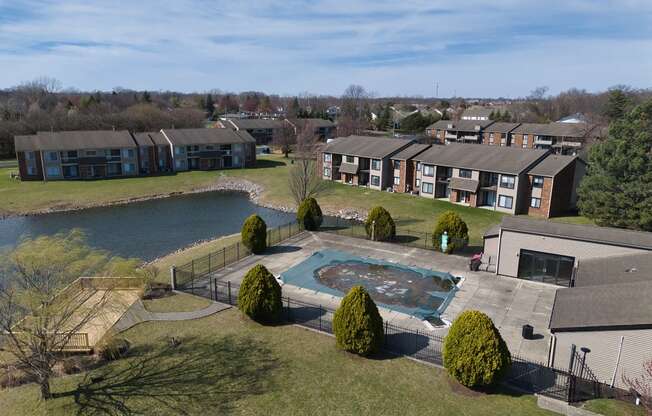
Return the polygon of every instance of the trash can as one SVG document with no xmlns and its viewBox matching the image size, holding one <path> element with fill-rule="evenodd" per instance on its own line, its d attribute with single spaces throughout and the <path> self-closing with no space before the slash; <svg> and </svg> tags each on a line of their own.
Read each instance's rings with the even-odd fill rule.
<svg viewBox="0 0 652 416">
<path fill-rule="evenodd" d="M 528 324 L 522 326 L 522 337 L 525 339 L 532 339 L 533 337 L 533 326 L 532 326 Z"/>
</svg>

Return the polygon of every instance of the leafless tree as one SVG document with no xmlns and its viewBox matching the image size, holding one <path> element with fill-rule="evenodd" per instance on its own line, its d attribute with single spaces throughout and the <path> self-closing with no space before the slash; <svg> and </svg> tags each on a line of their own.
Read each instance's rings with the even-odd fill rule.
<svg viewBox="0 0 652 416">
<path fill-rule="evenodd" d="M 652 415 L 652 358 L 643 364 L 643 372 L 640 376 L 631 378 L 623 374 L 622 378 L 624 383 L 640 397 L 640 401 L 648 415 Z"/>
<path fill-rule="evenodd" d="M 297 141 L 297 135 L 293 126 L 289 124 L 286 120 L 283 127 L 278 129 L 275 129 L 272 142 L 274 145 L 280 148 L 286 158 L 288 158 L 290 152 Z"/>
<path fill-rule="evenodd" d="M 2 261 L 3 268 L 0 274 L 0 351 L 6 352 L 20 369 L 37 381 L 43 399 L 51 399 L 50 380 L 53 375 L 53 369 L 69 346 L 77 342 L 84 328 L 93 320 L 102 318 L 101 314 L 114 306 L 117 300 L 111 294 L 111 290 L 82 289 L 80 285 L 70 284 L 82 273 L 104 270 L 113 261 L 106 254 L 87 249 L 80 234 L 74 232 L 64 237 L 44 237 L 24 241 Z"/>
<path fill-rule="evenodd" d="M 315 133 L 315 127 L 313 123 L 307 122 L 299 132 L 297 136 L 296 155 L 294 162 L 290 169 L 289 176 L 289 187 L 292 195 L 298 206 L 305 198 L 315 197 L 325 189 L 326 183 L 322 179 L 318 167 L 317 159 L 319 143 L 318 137 Z"/>
</svg>

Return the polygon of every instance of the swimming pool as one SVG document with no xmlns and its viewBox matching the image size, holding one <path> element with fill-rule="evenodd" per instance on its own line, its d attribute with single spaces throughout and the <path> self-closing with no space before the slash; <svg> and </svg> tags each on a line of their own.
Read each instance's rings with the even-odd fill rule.
<svg viewBox="0 0 652 416">
<path fill-rule="evenodd" d="M 281 279 L 285 283 L 342 297 L 354 286 L 362 284 L 378 305 L 425 319 L 436 321 L 454 296 L 460 279 L 447 273 L 397 264 L 375 259 L 358 257 L 341 251 L 327 249 L 316 252 L 304 261 L 281 274 Z"/>
</svg>

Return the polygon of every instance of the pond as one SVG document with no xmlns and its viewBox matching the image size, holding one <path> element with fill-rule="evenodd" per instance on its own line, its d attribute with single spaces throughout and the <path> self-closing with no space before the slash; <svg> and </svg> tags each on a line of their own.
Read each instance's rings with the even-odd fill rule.
<svg viewBox="0 0 652 416">
<path fill-rule="evenodd" d="M 91 246 L 109 251 L 116 255 L 127 257 L 136 257 L 148 261 L 187 246 L 198 241 L 216 238 L 238 232 L 244 219 L 255 212 L 264 219 L 270 228 L 293 221 L 294 214 L 261 207 L 251 202 L 246 194 L 234 192 L 209 192 L 165 198 L 128 204 L 35 216 L 15 217 L 0 220 L 0 247 L 13 246 L 24 236 L 51 235 L 77 228 L 85 232 Z"/>
</svg>

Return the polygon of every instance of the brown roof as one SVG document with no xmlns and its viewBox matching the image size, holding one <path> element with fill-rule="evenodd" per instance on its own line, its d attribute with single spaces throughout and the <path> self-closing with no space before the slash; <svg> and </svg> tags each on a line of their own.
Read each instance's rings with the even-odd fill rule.
<svg viewBox="0 0 652 416">
<path fill-rule="evenodd" d="M 450 188 L 452 189 L 473 192 L 477 192 L 479 184 L 478 180 L 456 177 L 450 178 Z"/>
<path fill-rule="evenodd" d="M 15 145 L 16 151 L 35 151 L 48 150 L 57 151 L 81 149 L 92 149 L 115 148 L 136 147 L 136 143 L 130 133 L 125 130 L 116 131 L 112 130 L 97 130 L 93 131 L 73 131 L 51 132 L 39 132 L 34 135 L 15 137 Z"/>
<path fill-rule="evenodd" d="M 426 128 L 426 130 L 437 129 L 441 130 L 456 131 L 478 131 L 483 129 L 489 126 L 495 122 L 491 120 L 461 120 L 457 121 L 447 120 L 439 120 Z"/>
<path fill-rule="evenodd" d="M 485 128 L 484 131 L 489 132 L 504 133 L 508 133 L 517 128 L 520 124 L 520 123 L 499 122 L 495 122 Z"/>
<path fill-rule="evenodd" d="M 325 145 L 322 152 L 349 155 L 371 158 L 376 158 L 380 159 L 391 155 L 410 145 L 413 141 L 396 138 L 389 138 L 365 136 L 349 136 L 335 139 Z"/>
<path fill-rule="evenodd" d="M 582 163 L 585 163 L 576 156 L 550 154 L 546 158 L 531 169 L 528 174 L 536 176 L 554 177 L 560 172 L 576 160 L 578 160 Z"/>
<path fill-rule="evenodd" d="M 143 132 L 139 133 L 134 133 L 133 136 L 136 142 L 139 146 L 153 146 L 153 142 L 150 136 L 151 133 L 146 132 Z"/>
<path fill-rule="evenodd" d="M 565 137 L 582 138 L 587 136 L 591 129 L 586 123 L 567 123 L 556 122 L 547 124 L 535 123 L 524 123 L 517 127 L 512 133 L 525 134 L 529 134 L 547 136 Z"/>
<path fill-rule="evenodd" d="M 319 118 L 304 118 L 300 119 L 296 119 L 288 120 L 291 124 L 301 129 L 308 123 L 312 124 L 314 128 L 320 128 L 335 127 L 335 123 L 330 120 L 323 119 Z"/>
<path fill-rule="evenodd" d="M 243 131 L 235 131 L 231 129 L 223 128 L 196 128 L 192 129 L 165 129 L 161 131 L 170 141 L 174 145 L 216 144 L 251 143 L 255 143 L 255 139 L 248 133 Z"/>
<path fill-rule="evenodd" d="M 583 287 L 566 288 L 557 290 L 553 307 L 550 323 L 550 328 L 553 332 L 557 331 L 592 330 L 620 328 L 647 328 L 652 326 L 652 281 L 637 282 Z"/>
<path fill-rule="evenodd" d="M 417 155 L 421 153 L 431 147 L 431 145 L 414 143 L 392 156 L 391 158 L 397 160 L 408 160 L 413 158 Z"/>
<path fill-rule="evenodd" d="M 429 164 L 443 166 L 509 174 L 520 174 L 546 155 L 549 151 L 541 149 L 526 149 L 513 147 L 491 146 L 483 146 L 475 144 L 459 144 L 455 143 L 443 146 L 434 146 L 415 157 L 414 159 Z"/>
<path fill-rule="evenodd" d="M 359 165 L 351 163 L 343 162 L 339 167 L 339 173 L 357 174 L 359 169 Z"/>
<path fill-rule="evenodd" d="M 652 281 L 652 255 L 646 251 L 641 252 L 615 256 L 602 257 L 582 260 L 579 265 L 575 279 L 575 286 L 578 287 L 641 281 Z"/>
<path fill-rule="evenodd" d="M 589 225 L 582 225 L 530 219 L 522 217 L 508 216 L 503 216 L 500 229 L 531 234 L 556 237 L 575 240 L 599 243 L 617 246 L 637 248 L 645 250 L 652 250 L 652 232 L 635 231 L 608 227 L 601 227 Z"/>
<path fill-rule="evenodd" d="M 153 142 L 157 145 L 162 145 L 169 146 L 169 143 L 165 137 L 161 132 L 150 132 L 149 135 Z"/>
</svg>

